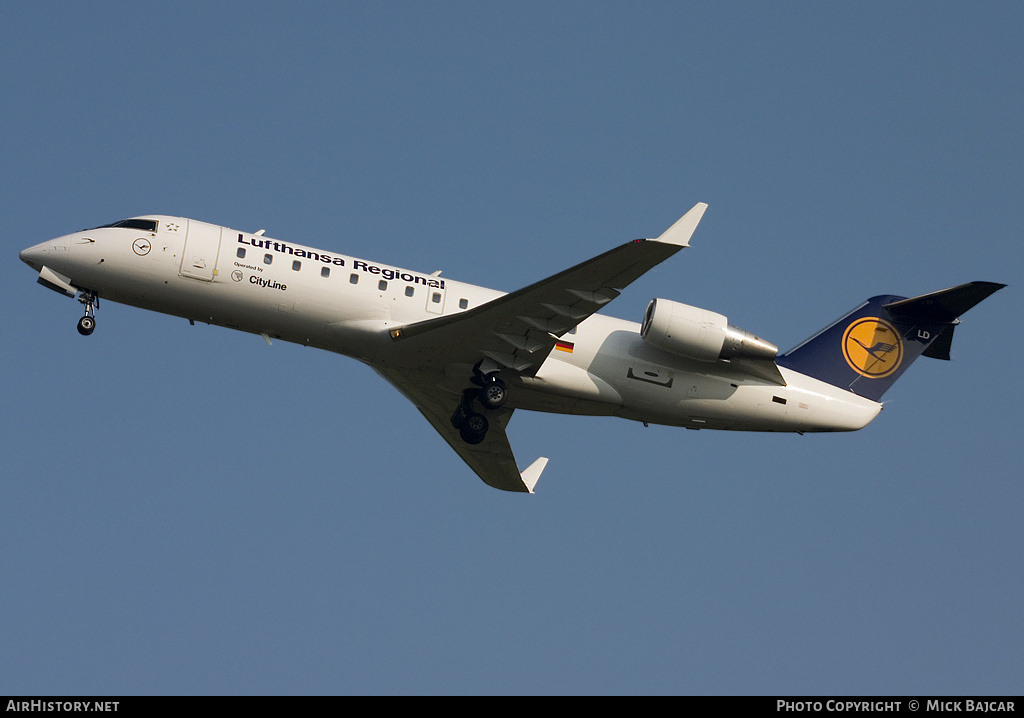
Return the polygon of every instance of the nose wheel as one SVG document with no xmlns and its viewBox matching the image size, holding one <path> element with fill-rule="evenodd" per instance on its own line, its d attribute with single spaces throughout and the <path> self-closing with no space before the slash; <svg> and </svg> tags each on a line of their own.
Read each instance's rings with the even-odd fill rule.
<svg viewBox="0 0 1024 718">
<path fill-rule="evenodd" d="M 95 311 L 99 303 L 99 297 L 94 291 L 83 290 L 78 298 L 81 303 L 85 305 L 85 315 L 78 321 L 77 330 L 81 335 L 86 336 L 92 334 L 96 327 Z"/>
</svg>

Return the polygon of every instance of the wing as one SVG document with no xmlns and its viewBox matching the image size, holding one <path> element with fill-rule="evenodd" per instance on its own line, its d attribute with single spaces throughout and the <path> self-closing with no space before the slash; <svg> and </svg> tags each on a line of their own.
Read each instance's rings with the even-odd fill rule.
<svg viewBox="0 0 1024 718">
<path fill-rule="evenodd" d="M 505 432 L 513 410 L 505 407 L 485 412 L 490 427 L 480 444 L 466 444 L 450 419 L 459 401 L 458 395 L 440 386 L 445 376 L 465 373 L 468 387 L 474 366 L 482 374 L 503 370 L 530 377 L 536 373 L 560 337 L 619 295 L 622 289 L 655 266 L 685 247 L 708 206 L 699 202 L 657 239 L 635 240 L 522 289 L 460 313 L 390 329 L 393 343 L 384 364 L 376 366 L 378 372 L 411 400 L 432 425 L 486 484 L 503 490 L 531 492 L 548 460 L 542 457 L 520 473 Z"/>
<path fill-rule="evenodd" d="M 396 364 L 439 369 L 454 364 L 474 365 L 485 359 L 490 370 L 506 368 L 525 376 L 534 375 L 560 337 L 619 295 L 621 290 L 653 267 L 685 247 L 708 206 L 700 202 L 657 239 L 634 240 L 541 281 L 464 312 L 391 329 Z"/>
<path fill-rule="evenodd" d="M 427 376 L 382 370 L 378 370 L 380 374 L 402 392 L 417 408 L 436 430 L 485 483 L 495 488 L 508 491 L 533 493 L 533 489 L 549 459 L 540 457 L 521 473 L 518 468 L 506 434 L 506 427 L 514 410 L 503 408 L 489 412 L 487 416 L 490 426 L 482 443 L 472 445 L 463 441 L 458 430 L 450 422 L 455 402 L 451 393 L 437 388 Z"/>
</svg>

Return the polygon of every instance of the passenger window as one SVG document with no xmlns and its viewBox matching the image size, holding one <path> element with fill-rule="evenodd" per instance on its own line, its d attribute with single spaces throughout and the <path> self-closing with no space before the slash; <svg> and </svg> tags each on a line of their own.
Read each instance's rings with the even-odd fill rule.
<svg viewBox="0 0 1024 718">
<path fill-rule="evenodd" d="M 354 285 L 358 283 L 359 279 L 359 275 L 355 273 L 354 273 L 350 275 L 350 283 Z"/>
<path fill-rule="evenodd" d="M 301 267 L 301 262 L 297 260 L 293 260 L 292 267 L 293 271 L 299 271 Z"/>
<path fill-rule="evenodd" d="M 462 309 L 467 309 L 468 307 L 468 300 L 464 298 L 462 298 L 459 302 L 459 308 Z"/>
<path fill-rule="evenodd" d="M 410 297 L 414 296 L 415 291 L 413 286 L 407 286 L 405 290 L 405 296 Z"/>
<path fill-rule="evenodd" d="M 273 259 L 272 255 L 269 254 L 265 254 L 264 259 L 264 263 L 268 265 L 272 263 Z"/>
<path fill-rule="evenodd" d="M 388 285 L 387 281 L 383 280 L 380 280 L 378 284 L 378 288 L 381 292 L 386 290 Z"/>
<path fill-rule="evenodd" d="M 323 267 L 321 270 L 321 276 L 325 278 L 329 277 L 330 275 L 330 268 L 328 267 Z"/>
<path fill-rule="evenodd" d="M 434 303 L 440 303 L 441 301 L 441 295 L 442 294 L 434 292 L 430 300 Z"/>
<path fill-rule="evenodd" d="M 237 250 L 236 254 L 237 258 L 241 259 L 245 259 L 246 252 L 245 248 L 239 247 Z"/>
</svg>

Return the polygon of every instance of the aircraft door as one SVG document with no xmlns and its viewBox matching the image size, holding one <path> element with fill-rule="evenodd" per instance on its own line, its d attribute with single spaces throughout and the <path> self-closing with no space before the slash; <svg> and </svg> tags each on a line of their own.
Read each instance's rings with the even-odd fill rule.
<svg viewBox="0 0 1024 718">
<path fill-rule="evenodd" d="M 180 272 L 181 276 L 188 277 L 204 281 L 212 281 L 217 273 L 216 267 L 220 245 L 222 228 L 215 225 L 189 220 L 186 239 Z"/>
<path fill-rule="evenodd" d="M 443 314 L 445 298 L 445 289 L 442 287 L 428 287 L 427 292 L 427 297 L 426 310 L 431 313 L 438 314 Z"/>
</svg>

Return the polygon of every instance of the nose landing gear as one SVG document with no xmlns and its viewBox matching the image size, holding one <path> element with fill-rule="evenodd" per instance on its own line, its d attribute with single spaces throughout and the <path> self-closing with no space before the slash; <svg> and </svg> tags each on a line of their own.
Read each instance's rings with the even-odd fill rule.
<svg viewBox="0 0 1024 718">
<path fill-rule="evenodd" d="M 77 325 L 77 330 L 81 335 L 86 336 L 92 334 L 96 326 L 95 311 L 99 304 L 99 298 L 96 293 L 88 290 L 83 290 L 77 299 L 85 306 L 85 314 L 79 321 Z"/>
</svg>

